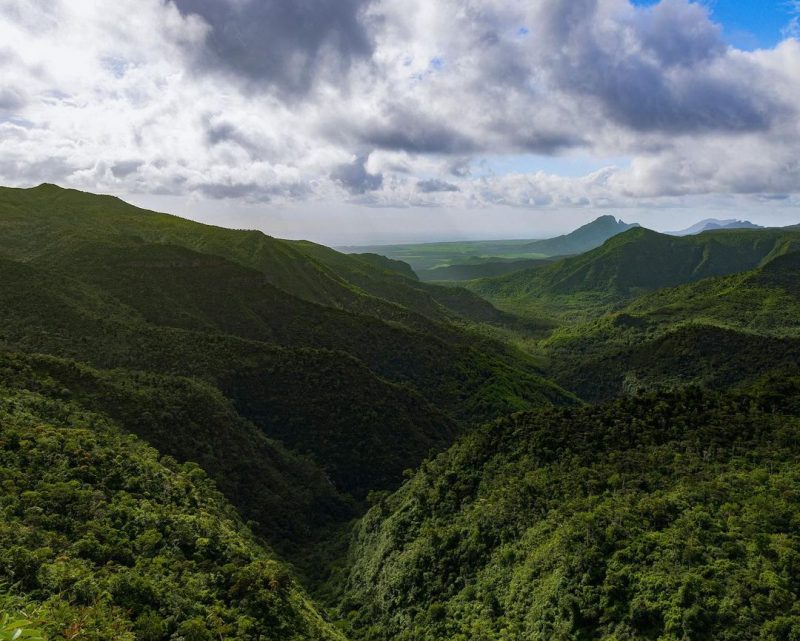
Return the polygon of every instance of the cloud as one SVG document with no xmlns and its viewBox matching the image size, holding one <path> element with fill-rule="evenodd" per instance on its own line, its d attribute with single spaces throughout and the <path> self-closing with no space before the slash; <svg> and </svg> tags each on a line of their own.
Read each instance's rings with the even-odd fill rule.
<svg viewBox="0 0 800 641">
<path fill-rule="evenodd" d="M 22 93 L 16 89 L 11 87 L 0 87 L 0 111 L 16 111 L 23 107 L 27 101 Z"/>
<path fill-rule="evenodd" d="M 746 52 L 727 45 L 701 2 L 669 0 L 637 7 L 624 0 L 315 0 L 120 0 L 102 7 L 89 2 L 0 0 L 0 183 L 30 184 L 47 180 L 103 192 L 169 194 L 279 205 L 349 203 L 386 207 L 510 207 L 539 208 L 659 205 L 690 197 L 719 194 L 761 197 L 799 193 L 800 42 L 791 38 L 770 49 Z M 536 170 L 537 158 L 589 158 L 583 177 Z M 603 167 L 598 158 L 620 158 L 619 166 Z"/>
<path fill-rule="evenodd" d="M 335 73 L 343 73 L 353 60 L 369 57 L 373 51 L 370 36 L 361 18 L 370 0 L 306 0 L 299 2 L 280 0 L 173 0 L 182 14 L 200 16 L 209 26 L 204 46 L 196 52 L 198 65 L 219 69 L 235 76 L 241 76 L 258 86 L 272 87 L 289 94 L 303 94 L 311 88 L 321 67 Z"/>
<path fill-rule="evenodd" d="M 331 172 L 331 178 L 338 183 L 351 194 L 356 195 L 378 190 L 383 186 L 383 175 L 369 173 L 366 168 L 366 163 L 369 157 L 363 156 L 355 159 L 353 162 L 340 165 Z"/>
<path fill-rule="evenodd" d="M 110 169 L 113 175 L 118 178 L 124 178 L 136 172 L 144 163 L 142 160 L 127 160 L 125 161 L 120 161 L 113 164 Z"/>
<path fill-rule="evenodd" d="M 457 185 L 436 179 L 421 180 L 417 184 L 417 189 L 423 193 L 452 192 L 456 192 L 461 191 Z"/>
</svg>

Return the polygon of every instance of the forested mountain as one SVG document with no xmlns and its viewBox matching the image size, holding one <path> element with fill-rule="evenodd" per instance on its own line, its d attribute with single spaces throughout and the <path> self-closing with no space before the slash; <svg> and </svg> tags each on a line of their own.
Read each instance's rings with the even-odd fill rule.
<svg viewBox="0 0 800 641">
<path fill-rule="evenodd" d="M 796 415 L 759 397 L 718 396 L 691 389 L 675 393 L 636 397 L 589 409 L 544 411 L 520 414 L 477 430 L 422 468 L 399 492 L 374 507 L 359 524 L 350 550 L 352 565 L 341 606 L 355 639 L 440 640 L 455 641 L 509 639 L 793 639 L 800 627 L 800 586 L 798 582 L 800 485 L 800 423 Z"/>
<path fill-rule="evenodd" d="M 558 380 L 569 381 L 569 387 L 587 400 L 610 399 L 626 391 L 680 384 L 700 384 L 721 389 L 747 384 L 771 372 L 797 372 L 800 357 L 800 251 L 776 256 L 757 269 L 722 277 L 712 277 L 674 288 L 665 288 L 641 297 L 619 311 L 591 321 L 560 329 L 547 342 L 552 362 L 551 374 Z"/>
<path fill-rule="evenodd" d="M 54 354 L 105 369 L 120 368 L 197 378 L 216 387 L 233 402 L 237 411 L 269 435 L 315 457 L 341 490 L 363 496 L 369 489 L 391 487 L 405 468 L 415 466 L 429 451 L 448 444 L 459 426 L 541 402 L 573 402 L 568 395 L 541 377 L 531 359 L 495 341 L 468 334 L 453 320 L 458 314 L 433 298 L 467 311 L 473 299 L 492 316 L 492 306 L 466 291 L 454 297 L 451 289 L 416 289 L 422 285 L 394 271 L 308 243 L 279 241 L 260 234 L 213 228 L 170 216 L 139 210 L 118 200 L 45 186 L 30 190 L 5 190 L 0 193 L 0 252 L 3 256 L 0 295 L 9 311 L 0 325 L 6 349 Z"/>
<path fill-rule="evenodd" d="M 17 361 L 4 361 L 0 369 L 0 477 L 3 481 L 0 532 L 0 608 L 4 613 L 23 612 L 48 638 L 98 641 L 247 639 L 340 641 L 344 638 L 327 622 L 292 576 L 291 571 L 252 535 L 196 463 L 179 464 L 172 457 L 163 457 L 136 437 L 123 433 L 107 415 L 85 409 L 62 384 Z"/>
<path fill-rule="evenodd" d="M 370 253 L 346 255 L 315 243 L 274 239 L 259 232 L 227 230 L 136 208 L 119 200 L 45 185 L 30 190 L 0 189 L 0 616 L 0 639 L 14 634 L 14 617 L 41 637 L 161 641 L 229 639 L 483 641 L 529 639 L 794 640 L 800 629 L 798 465 L 800 414 L 800 231 L 786 229 L 724 230 L 679 238 L 637 228 L 615 235 L 595 250 L 459 287 L 421 282 L 406 263 Z"/>
<path fill-rule="evenodd" d="M 755 268 L 777 256 L 800 249 L 800 233 L 789 229 L 729 230 L 684 237 L 675 237 L 642 228 L 635 228 L 612 238 L 598 248 L 580 255 L 502 277 L 471 282 L 467 286 L 503 309 L 526 313 L 547 313 L 561 316 L 586 307 L 593 314 L 652 290 L 696 281 L 706 277 L 726 275 Z"/>
</svg>

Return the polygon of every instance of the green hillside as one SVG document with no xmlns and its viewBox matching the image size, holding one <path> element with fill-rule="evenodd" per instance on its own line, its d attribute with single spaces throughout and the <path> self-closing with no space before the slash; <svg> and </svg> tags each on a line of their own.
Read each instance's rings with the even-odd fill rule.
<svg viewBox="0 0 800 641">
<path fill-rule="evenodd" d="M 132 207 L 118 200 L 44 185 L 30 190 L 0 189 L 0 639 L 13 634 L 14 617 L 53 638 L 177 641 L 245 640 L 484 641 L 617 639 L 793 641 L 800 631 L 798 452 L 800 437 L 800 233 L 790 230 L 724 230 L 679 239 L 638 228 L 615 236 L 597 249 L 498 277 L 469 281 L 469 289 L 420 281 L 406 263 L 370 253 L 347 255 L 307 241 L 281 241 L 256 232 L 221 229 Z"/>
<path fill-rule="evenodd" d="M 800 421 L 767 401 L 690 391 L 638 397 L 588 409 L 528 412 L 484 426 L 423 467 L 400 491 L 372 509 L 359 525 L 350 548 L 352 567 L 342 600 L 342 613 L 352 625 L 352 638 L 373 640 L 618 639 L 793 639 L 800 630 L 800 584 L 798 580 L 800 494 L 799 487 Z"/>
<path fill-rule="evenodd" d="M 138 436 L 165 454 L 181 462 L 191 461 L 200 464 L 244 517 L 257 523 L 258 529 L 276 545 L 309 538 L 314 531 L 327 524 L 351 517 L 355 513 L 351 502 L 338 493 L 317 465 L 289 451 L 239 415 L 217 389 L 194 379 L 122 370 L 100 371 L 65 359 L 0 352 L 0 383 L 11 389 L 30 390 L 57 390 L 58 399 L 107 417 L 127 432 Z"/>
<path fill-rule="evenodd" d="M 422 285 L 401 267 L 361 256 L 352 257 L 312 243 L 278 240 L 257 231 L 235 230 L 201 224 L 173 216 L 139 209 L 114 197 L 95 195 L 46 184 L 30 189 L 0 188 L 0 255 L 45 266 L 58 265 L 98 243 L 107 249 L 142 244 L 172 244 L 207 255 L 225 258 L 234 263 L 260 272 L 269 283 L 304 300 L 413 325 L 419 321 L 412 312 L 438 320 L 450 319 L 454 314 L 426 295 Z"/>
<path fill-rule="evenodd" d="M 695 281 L 708 277 L 726 275 L 755 268 L 775 257 L 800 248 L 800 233 L 782 229 L 748 230 L 723 230 L 689 237 L 675 237 L 640 228 L 636 228 L 614 237 L 597 249 L 544 266 L 518 272 L 504 277 L 474 281 L 466 285 L 502 309 L 519 313 L 547 313 L 563 319 L 586 318 L 653 290 Z"/>
<path fill-rule="evenodd" d="M 548 264 L 554 260 L 550 258 L 484 261 L 472 263 L 447 265 L 420 271 L 418 276 L 424 281 L 464 281 L 497 277 Z"/>
<path fill-rule="evenodd" d="M 59 385 L 38 377 L 35 391 L 28 390 L 27 372 L 10 373 L 4 365 L 0 396 L 0 476 L 3 486 L 0 508 L 0 608 L 6 612 L 25 612 L 49 638 L 126 641 L 180 639 L 201 641 L 251 639 L 331 641 L 344 639 L 323 618 L 284 565 L 250 533 L 196 464 L 182 465 L 158 453 L 133 436 L 126 435 L 104 414 L 87 411 L 70 400 Z"/>
<path fill-rule="evenodd" d="M 157 326 L 138 320 L 136 312 L 117 303 L 106 315 L 103 308 L 84 307 L 84 299 L 97 304 L 102 295 L 80 283 L 16 263 L 1 263 L 0 301 L 8 311 L 0 324 L 5 349 L 33 353 L 46 353 L 80 361 L 102 369 L 122 369 L 191 377 L 210 383 L 232 400 L 238 411 L 274 439 L 288 435 L 307 452 L 312 452 L 343 490 L 359 493 L 367 491 L 358 479 L 366 477 L 378 487 L 395 483 L 405 468 L 413 465 L 436 445 L 444 445 L 454 428 L 451 421 L 406 387 L 392 384 L 378 377 L 361 362 L 342 352 L 303 348 L 290 348 L 224 335 Z M 341 442 L 367 447 L 366 436 L 382 432 L 386 435 L 369 458 L 361 457 L 358 449 L 342 448 Z"/>
<path fill-rule="evenodd" d="M 618 312 L 556 331 L 546 343 L 552 366 L 550 373 L 586 400 L 608 399 L 630 390 L 693 383 L 724 389 L 749 382 L 771 371 L 796 370 L 800 359 L 800 251 L 776 256 L 757 269 L 726 276 L 709 278 L 674 288 L 661 289 L 639 298 Z"/>
<path fill-rule="evenodd" d="M 466 332 L 457 314 L 472 315 L 490 322 L 503 314 L 466 290 L 423 286 L 397 272 L 308 243 L 287 243 L 253 232 L 225 230 L 137 209 L 117 200 L 44 185 L 34 190 L 0 190 L 0 304 L 8 311 L 0 320 L 0 346 L 14 352 L 51 354 L 104 370 L 114 369 L 192 378 L 224 397 L 243 422 L 298 453 L 311 456 L 340 491 L 362 499 L 371 490 L 395 487 L 406 468 L 414 467 L 433 450 L 444 448 L 458 431 L 470 423 L 543 403 L 575 403 L 573 397 L 541 377 L 535 361 L 495 340 Z M 203 457 L 209 470 L 214 453 L 190 450 L 187 444 L 180 455 L 196 461 Z M 221 487 L 235 503 L 244 495 L 225 483 Z M 315 303 L 335 294 L 348 305 Z"/>
</svg>

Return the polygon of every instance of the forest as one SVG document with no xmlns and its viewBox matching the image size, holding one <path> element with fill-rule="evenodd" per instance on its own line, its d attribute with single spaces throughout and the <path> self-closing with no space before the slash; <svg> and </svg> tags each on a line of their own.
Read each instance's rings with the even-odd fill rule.
<svg viewBox="0 0 800 641">
<path fill-rule="evenodd" d="M 317 244 L 206 225 L 134 207 L 120 200 L 45 184 L 31 189 L 0 188 L 0 640 L 313 641 L 720 640 L 799 641 L 800 625 L 800 230 L 789 228 L 717 229 L 675 237 L 612 219 L 537 247 L 497 245 L 504 252 L 455 265 L 433 264 L 445 250 L 466 256 L 480 248 L 435 246 L 416 267 L 401 260 L 420 248 L 342 252 Z"/>
</svg>

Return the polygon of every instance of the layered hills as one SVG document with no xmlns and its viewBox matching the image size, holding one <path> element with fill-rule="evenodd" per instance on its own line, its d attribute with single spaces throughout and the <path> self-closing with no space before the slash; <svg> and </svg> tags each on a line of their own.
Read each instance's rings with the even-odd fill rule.
<svg viewBox="0 0 800 641">
<path fill-rule="evenodd" d="M 679 236 L 691 235 L 721 229 L 757 229 L 762 227 L 746 220 L 730 219 L 719 219 L 709 218 L 701 221 L 685 229 L 678 231 L 668 232 L 669 234 Z"/>
<path fill-rule="evenodd" d="M 790 641 L 800 632 L 798 453 L 800 418 L 800 231 L 785 229 L 728 229 L 677 238 L 636 227 L 612 235 L 598 248 L 455 286 L 422 282 L 407 263 L 372 253 L 346 254 L 310 242 L 277 240 L 259 232 L 222 229 L 132 207 L 121 200 L 43 185 L 30 190 L 0 189 L 0 607 L 0 634 L 14 635 L 13 618 L 39 629 L 39 637 L 171 641 L 283 639 L 328 641 L 577 639 L 750 639 Z M 625 224 L 612 219 L 602 222 L 611 232 Z M 469 265 L 488 270 L 492 262 L 478 259 Z"/>
<path fill-rule="evenodd" d="M 695 281 L 712 276 L 720 276 L 755 268 L 775 257 L 800 249 L 800 234 L 790 229 L 731 230 L 685 237 L 676 237 L 637 227 L 612 238 L 598 248 L 580 255 L 498 278 L 477 280 L 466 284 L 473 291 L 480 294 L 502 309 L 556 314 L 562 316 L 570 311 L 584 307 L 594 313 L 653 290 Z M 581 296 L 585 301 L 575 303 Z"/>
</svg>

